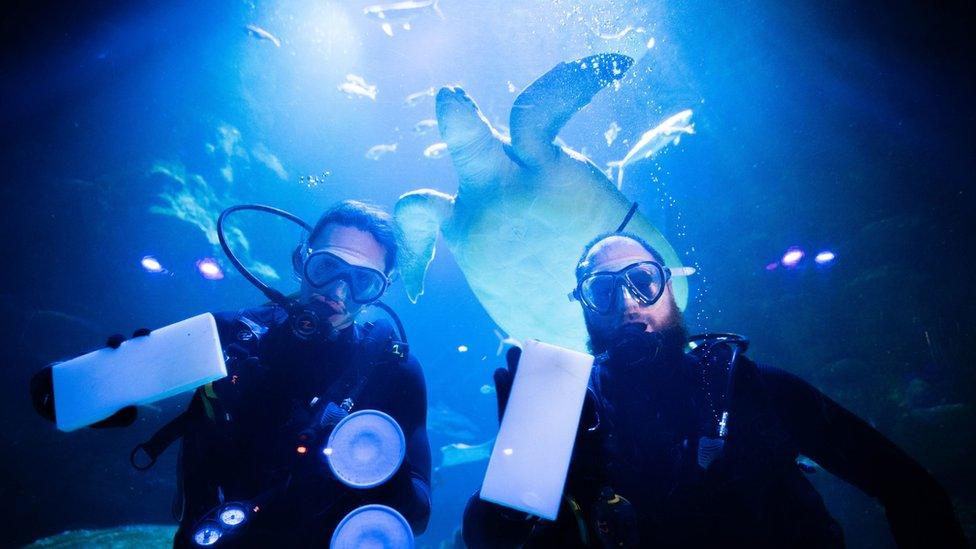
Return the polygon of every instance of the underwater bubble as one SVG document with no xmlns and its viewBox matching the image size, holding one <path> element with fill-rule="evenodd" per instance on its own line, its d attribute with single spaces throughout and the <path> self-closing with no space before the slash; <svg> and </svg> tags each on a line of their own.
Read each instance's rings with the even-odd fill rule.
<svg viewBox="0 0 976 549">
<path fill-rule="evenodd" d="M 314 188 L 321 184 L 325 183 L 325 179 L 332 175 L 330 171 L 324 171 L 317 175 L 312 174 L 310 175 L 304 175 L 300 176 L 299 181 L 300 183 L 308 188 Z"/>
<path fill-rule="evenodd" d="M 457 351 L 460 353 L 465 353 L 469 350 L 467 346 L 465 345 L 460 345 L 457 347 Z"/>
</svg>

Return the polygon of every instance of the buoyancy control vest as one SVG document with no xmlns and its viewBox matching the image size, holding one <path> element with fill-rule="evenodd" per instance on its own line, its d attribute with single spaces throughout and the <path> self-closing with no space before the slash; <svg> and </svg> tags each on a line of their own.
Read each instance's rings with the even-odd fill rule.
<svg viewBox="0 0 976 549">
<path fill-rule="evenodd" d="M 163 426 L 148 440 L 138 445 L 129 456 L 133 466 L 141 470 L 149 469 L 173 442 L 188 435 L 216 437 L 231 442 L 239 433 L 236 420 L 244 407 L 253 405 L 256 398 L 267 398 L 255 393 L 267 391 L 266 382 L 270 365 L 260 360 L 279 350 L 267 346 L 269 335 L 288 318 L 275 315 L 274 308 L 263 308 L 257 316 L 250 311 L 216 315 L 224 351 L 227 377 L 199 388 L 192 399 L 188 409 Z M 344 375 L 332 381 L 309 408 L 313 422 L 304 416 L 297 420 L 308 422 L 308 430 L 318 431 L 317 436 L 327 436 L 328 429 L 356 406 L 370 380 L 383 375 L 377 366 L 395 366 L 407 360 L 409 347 L 401 340 L 390 322 L 380 319 L 373 322 L 352 326 L 347 337 L 353 339 L 352 352 L 340 359 L 351 362 L 343 370 Z M 177 492 L 173 507 L 174 518 L 182 522 L 186 511 L 186 492 L 195 488 L 187 486 L 186 469 L 195 465 L 186 463 L 188 457 L 181 447 L 177 479 Z"/>
</svg>

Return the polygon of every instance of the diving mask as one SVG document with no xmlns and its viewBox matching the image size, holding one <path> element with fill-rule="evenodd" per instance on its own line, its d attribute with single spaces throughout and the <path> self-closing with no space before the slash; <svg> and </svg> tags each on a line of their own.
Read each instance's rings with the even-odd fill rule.
<svg viewBox="0 0 976 549">
<path fill-rule="evenodd" d="M 380 271 L 369 267 L 353 265 L 332 252 L 325 250 L 314 251 L 308 250 L 308 254 L 304 260 L 303 269 L 304 278 L 313 288 L 320 289 L 338 280 L 343 280 L 349 288 L 351 300 L 359 304 L 369 304 L 379 299 L 386 290 L 390 283 L 390 278 Z"/>
<path fill-rule="evenodd" d="M 654 261 L 641 261 L 627 266 L 615 272 L 597 272 L 584 276 L 579 282 L 576 289 L 568 296 L 571 301 L 579 301 L 590 310 L 599 314 L 607 314 L 613 309 L 618 291 L 618 287 L 623 286 L 642 306 L 650 306 L 657 302 L 663 294 L 666 285 L 672 274 L 672 270 Z"/>
</svg>

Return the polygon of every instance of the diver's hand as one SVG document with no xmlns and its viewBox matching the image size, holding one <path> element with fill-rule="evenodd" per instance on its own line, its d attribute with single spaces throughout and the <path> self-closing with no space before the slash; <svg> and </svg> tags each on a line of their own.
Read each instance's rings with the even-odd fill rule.
<svg viewBox="0 0 976 549">
<path fill-rule="evenodd" d="M 116 412 L 99 422 L 88 425 L 93 429 L 103 429 L 107 427 L 127 427 L 135 422 L 139 414 L 135 406 L 127 406 Z M 109 337 L 105 345 L 114 349 L 121 347 L 122 343 L 126 339 L 120 334 L 116 334 Z M 140 328 L 132 333 L 132 339 L 149 335 L 149 328 Z"/>
<path fill-rule="evenodd" d="M 506 367 L 496 369 L 493 376 L 495 385 L 498 410 L 498 419 L 500 423 L 504 414 L 510 394 L 515 375 L 517 371 L 517 367 L 521 354 L 521 349 L 518 347 L 510 347 L 506 354 Z"/>
<path fill-rule="evenodd" d="M 250 355 L 247 349 L 232 342 L 224 348 L 226 357 L 225 362 L 227 373 L 227 377 L 220 381 L 226 380 L 230 383 L 237 386 L 239 391 L 244 392 L 259 390 L 263 385 L 261 381 L 266 372 L 266 368 L 261 363 L 259 357 Z"/>
<path fill-rule="evenodd" d="M 107 418 L 93 424 L 88 427 L 99 429 L 103 428 L 122 427 L 126 427 L 132 424 L 137 418 L 138 413 L 136 406 L 126 406 Z M 117 350 L 125 340 L 125 337 L 120 334 L 114 334 L 107 339 L 106 346 Z M 150 334 L 149 328 L 140 328 L 133 332 L 132 338 L 144 337 Z"/>
<path fill-rule="evenodd" d="M 55 406 L 55 397 L 53 387 L 53 372 L 52 368 L 55 362 L 46 366 L 31 377 L 29 388 L 33 406 L 40 416 L 52 422 L 56 421 Z M 126 406 L 111 416 L 89 426 L 94 428 L 117 427 L 124 427 L 132 424 L 137 416 L 136 406 Z M 120 334 L 114 334 L 107 339 L 106 346 L 113 349 L 118 349 L 126 338 Z M 150 330 L 146 328 L 140 328 L 134 332 L 132 338 L 149 335 Z"/>
<path fill-rule="evenodd" d="M 118 349 L 126 339 L 122 334 L 113 334 L 106 340 L 106 346 L 113 349 Z M 140 328 L 132 333 L 132 338 L 148 336 L 151 332 L 148 328 Z"/>
<path fill-rule="evenodd" d="M 33 406 L 36 412 L 43 418 L 51 422 L 55 422 L 55 413 L 53 387 L 53 382 L 52 363 L 45 366 L 31 377 L 29 384 L 29 389 Z"/>
</svg>

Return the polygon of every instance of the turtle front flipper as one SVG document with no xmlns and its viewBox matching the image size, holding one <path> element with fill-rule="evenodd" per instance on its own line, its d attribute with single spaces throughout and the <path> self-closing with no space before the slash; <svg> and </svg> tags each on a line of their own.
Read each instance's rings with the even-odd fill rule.
<svg viewBox="0 0 976 549">
<path fill-rule="evenodd" d="M 399 198 L 394 208 L 394 216 L 401 233 L 401 248 L 399 262 L 399 269 L 409 298 L 414 304 L 424 290 L 424 280 L 427 269 L 434 256 L 437 236 L 443 223 L 453 212 L 454 197 L 431 189 L 421 189 L 406 193 Z"/>
<path fill-rule="evenodd" d="M 561 63 L 537 79 L 518 95 L 512 108 L 510 118 L 511 143 L 515 152 L 524 163 L 533 166 L 555 159 L 559 151 L 553 144 L 555 137 L 572 116 L 590 102 L 601 89 L 622 78 L 635 60 L 627 56 L 618 54 L 598 54 L 574 61 Z"/>
<path fill-rule="evenodd" d="M 490 185 L 498 176 L 498 167 L 508 163 L 504 147 L 508 141 L 493 128 L 475 102 L 460 87 L 444 87 L 438 93 L 436 99 L 436 112 L 439 130 L 443 139 L 447 146 L 463 187 L 473 189 Z"/>
</svg>

